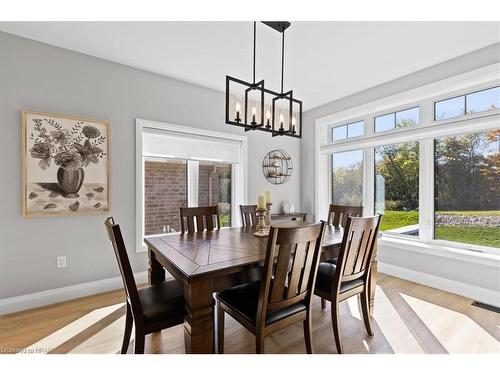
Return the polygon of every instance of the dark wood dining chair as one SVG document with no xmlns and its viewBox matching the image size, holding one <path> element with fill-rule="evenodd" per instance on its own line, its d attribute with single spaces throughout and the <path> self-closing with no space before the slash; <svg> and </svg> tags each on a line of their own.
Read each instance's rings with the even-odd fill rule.
<svg viewBox="0 0 500 375">
<path fill-rule="evenodd" d="M 242 226 L 245 227 L 250 227 L 257 224 L 257 222 L 258 222 L 256 213 L 257 205 L 240 205 L 240 210 L 242 222 Z"/>
<path fill-rule="evenodd" d="M 264 338 L 274 332 L 299 321 L 303 321 L 306 349 L 307 353 L 312 353 L 311 326 L 311 305 L 325 224 L 322 222 L 317 224 L 311 224 L 298 227 L 278 228 L 271 226 L 269 235 L 262 279 L 225 290 L 217 294 L 218 340 L 218 351 L 221 355 L 224 350 L 224 316 L 226 312 L 256 336 L 256 353 L 264 353 Z"/>
<path fill-rule="evenodd" d="M 350 216 L 354 217 L 358 217 L 362 216 L 363 210 L 363 206 L 350 206 L 338 205 L 330 204 L 329 208 L 328 219 L 328 224 L 338 227 L 339 226 L 345 227 L 347 222 L 347 218 Z"/>
<path fill-rule="evenodd" d="M 373 337 L 369 307 L 369 287 L 370 271 L 381 215 L 371 217 L 348 217 L 345 228 L 340 251 L 337 263 L 320 262 L 318 269 L 315 290 L 316 295 L 331 302 L 331 311 L 333 331 L 338 354 L 343 353 L 340 337 L 339 314 L 339 303 L 353 296 L 359 295 L 364 323 L 368 334 Z"/>
<path fill-rule="evenodd" d="M 330 204 L 329 208 L 328 219 L 328 224 L 337 227 L 341 226 L 345 228 L 347 221 L 348 216 L 357 217 L 362 216 L 363 208 L 362 206 L 350 206 Z M 337 261 L 337 257 L 333 258 L 321 260 L 335 264 Z M 326 303 L 325 299 L 321 299 L 321 308 L 324 309 L 326 308 Z"/>
<path fill-rule="evenodd" d="M 188 233 L 201 232 L 205 230 L 205 229 L 210 231 L 216 229 L 220 229 L 220 219 L 218 210 L 218 206 L 207 206 L 203 207 L 180 207 L 180 214 L 181 232 L 185 234 L 186 230 Z"/>
<path fill-rule="evenodd" d="M 134 354 L 144 354 L 145 335 L 155 332 L 180 324 L 184 323 L 184 293 L 182 285 L 173 280 L 140 289 L 137 288 L 123 239 L 119 225 L 115 224 L 114 219 L 110 217 L 104 222 L 115 253 L 126 293 L 126 313 L 125 330 L 121 352 L 123 354 L 127 353 L 133 324 L 135 328 L 135 339 Z"/>
</svg>

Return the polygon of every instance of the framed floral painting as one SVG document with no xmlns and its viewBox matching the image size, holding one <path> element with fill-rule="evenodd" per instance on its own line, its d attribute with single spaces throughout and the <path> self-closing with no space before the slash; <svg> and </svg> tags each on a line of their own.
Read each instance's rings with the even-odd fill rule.
<svg viewBox="0 0 500 375">
<path fill-rule="evenodd" d="M 24 217 L 50 215 L 60 215 L 107 212 L 110 208 L 109 153 L 109 123 L 102 121 L 98 121 L 52 114 L 24 111 L 22 116 L 23 188 L 23 213 Z"/>
</svg>

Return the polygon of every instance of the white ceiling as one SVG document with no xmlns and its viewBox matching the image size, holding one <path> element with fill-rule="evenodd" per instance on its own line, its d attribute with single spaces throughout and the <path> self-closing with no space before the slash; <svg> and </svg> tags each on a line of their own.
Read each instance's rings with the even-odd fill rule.
<svg viewBox="0 0 500 375">
<path fill-rule="evenodd" d="M 308 109 L 408 74 L 500 41 L 500 22 L 293 22 L 285 35 L 285 89 L 294 89 L 294 96 L 304 101 L 304 109 Z M 0 30 L 47 43 L 219 90 L 224 91 L 226 74 L 251 81 L 252 33 L 253 27 L 251 22 L 0 22 Z M 257 79 L 266 79 L 266 87 L 279 91 L 280 63 L 280 34 L 259 22 L 257 29 Z"/>
</svg>

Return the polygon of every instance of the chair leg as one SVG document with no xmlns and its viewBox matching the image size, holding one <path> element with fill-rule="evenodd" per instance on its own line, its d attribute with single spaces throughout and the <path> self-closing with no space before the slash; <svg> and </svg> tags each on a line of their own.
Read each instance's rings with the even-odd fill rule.
<svg viewBox="0 0 500 375">
<path fill-rule="evenodd" d="M 326 309 L 326 300 L 323 298 L 321 298 L 321 309 L 324 310 Z"/>
<path fill-rule="evenodd" d="M 121 354 L 126 354 L 128 349 L 131 334 L 133 322 L 133 320 L 130 306 L 127 301 L 126 308 L 126 312 L 125 329 L 123 341 L 121 350 Z"/>
<path fill-rule="evenodd" d="M 218 320 L 217 324 L 218 350 L 218 354 L 223 354 L 224 352 L 224 325 L 225 313 L 223 309 L 218 305 L 217 306 L 217 320 Z"/>
<path fill-rule="evenodd" d="M 145 335 L 144 330 L 138 329 L 136 324 L 135 335 L 135 339 L 134 354 L 144 354 L 145 340 Z"/>
<path fill-rule="evenodd" d="M 311 316 L 308 312 L 307 317 L 303 322 L 304 332 L 306 350 L 307 354 L 311 354 L 313 353 L 312 344 L 312 321 Z"/>
<path fill-rule="evenodd" d="M 342 354 L 343 353 L 340 336 L 339 315 L 339 303 L 334 300 L 333 300 L 331 304 L 331 309 L 332 323 L 335 342 L 338 354 Z"/>
<path fill-rule="evenodd" d="M 364 322 L 368 335 L 372 336 L 374 335 L 371 323 L 371 319 L 369 303 L 369 294 L 366 288 L 365 287 L 365 291 L 360 294 L 361 304 L 361 308 Z"/>
<path fill-rule="evenodd" d="M 264 336 L 259 332 L 258 331 L 255 337 L 256 339 L 256 354 L 264 354 L 265 352 L 264 340 Z"/>
</svg>

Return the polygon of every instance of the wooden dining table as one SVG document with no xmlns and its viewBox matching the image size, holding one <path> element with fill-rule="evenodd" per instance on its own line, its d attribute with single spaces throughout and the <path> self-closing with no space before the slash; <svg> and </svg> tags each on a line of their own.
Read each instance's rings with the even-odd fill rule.
<svg viewBox="0 0 500 375">
<path fill-rule="evenodd" d="M 148 279 L 150 284 L 162 283 L 165 279 L 165 270 L 184 286 L 185 311 L 184 336 L 186 353 L 214 353 L 214 302 L 213 293 L 234 286 L 259 279 L 266 252 L 267 237 L 254 237 L 255 227 L 231 227 L 218 230 L 183 234 L 175 233 L 152 237 L 145 239 L 148 249 L 149 262 Z M 329 259 L 336 257 L 342 240 L 343 228 L 328 225 L 324 237 L 322 258 Z M 374 260 L 370 282 L 370 305 L 372 310 L 374 300 L 376 265 Z M 299 226 L 304 224 L 300 222 L 290 222 L 281 226 Z"/>
</svg>

